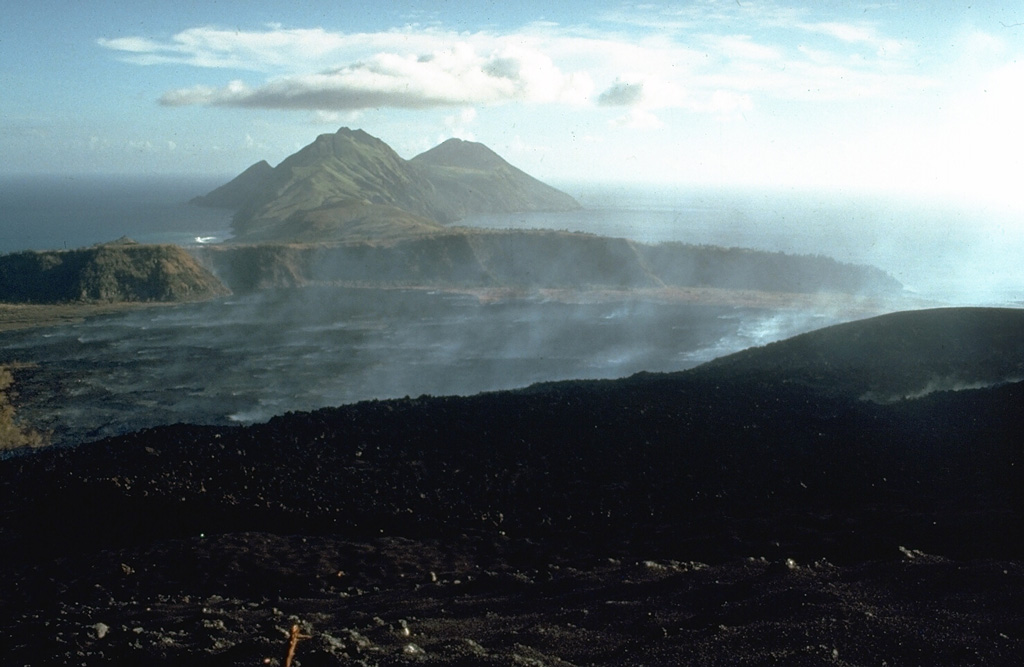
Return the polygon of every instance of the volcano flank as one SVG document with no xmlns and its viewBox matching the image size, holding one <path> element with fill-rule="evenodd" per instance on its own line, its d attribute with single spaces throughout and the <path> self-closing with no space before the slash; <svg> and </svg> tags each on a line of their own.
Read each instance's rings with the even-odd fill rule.
<svg viewBox="0 0 1024 667">
<path fill-rule="evenodd" d="M 1 642 L 9 659 L 20 663 L 237 664 L 279 660 L 293 623 L 309 638 L 297 648 L 301 664 L 838 664 L 1011 664 L 1024 646 L 1021 547 L 1024 310 L 943 309 L 893 314 L 824 329 L 678 373 L 643 373 L 623 380 L 558 382 L 464 398 L 423 396 L 287 414 L 252 427 L 169 426 L 70 448 L 51 449 L 0 460 Z M 927 378 L 954 376 L 985 387 L 879 402 L 864 395 L 910 394 Z"/>
<path fill-rule="evenodd" d="M 5 664 L 148 665 L 917 665 L 1016 664 L 1024 648 L 1024 477 L 1024 309 L 938 307 L 846 321 L 912 303 L 894 278 L 877 268 L 808 255 L 681 243 L 650 244 L 580 232 L 460 227 L 472 215 L 578 209 L 575 199 L 523 173 L 482 144 L 452 139 L 409 160 L 360 129 L 325 134 L 275 166 L 262 162 L 192 203 L 233 209 L 233 240 L 187 248 L 116 243 L 78 251 L 13 254 L 0 258 L 0 286 L 17 297 L 13 309 L 48 304 L 206 301 L 44 333 L 10 334 L 0 390 L 0 425 L 21 432 L 10 387 L 21 384 L 44 413 L 86 429 L 49 447 L 2 452 L 0 469 L 0 654 Z M 424 378 L 480 383 L 420 385 L 418 398 L 392 398 Z M 335 401 L 337 387 L 371 392 Z"/>
</svg>

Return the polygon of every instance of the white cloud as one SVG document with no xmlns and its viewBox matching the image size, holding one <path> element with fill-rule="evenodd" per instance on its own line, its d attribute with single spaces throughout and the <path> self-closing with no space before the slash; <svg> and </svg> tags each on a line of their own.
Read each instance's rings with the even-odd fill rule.
<svg viewBox="0 0 1024 667">
<path fill-rule="evenodd" d="M 658 118 L 655 114 L 642 108 L 633 108 L 625 115 L 614 119 L 610 122 L 613 126 L 626 127 L 631 129 L 646 130 L 659 129 L 665 126 L 665 123 Z"/>
<path fill-rule="evenodd" d="M 907 41 L 888 37 L 879 32 L 877 27 L 869 23 L 849 23 L 828 21 L 812 23 L 796 22 L 793 27 L 807 32 L 820 34 L 853 45 L 864 45 L 875 50 L 875 55 L 881 58 L 889 58 L 899 56 L 912 46 Z"/>
<path fill-rule="evenodd" d="M 229 30 L 206 26 L 188 29 L 176 34 L 165 42 L 142 37 L 103 38 L 96 40 L 100 46 L 120 53 L 123 60 L 141 65 L 175 64 L 209 68 L 225 68 L 261 71 L 302 69 L 312 67 L 323 67 L 335 62 L 351 58 L 360 53 L 372 52 L 400 42 L 412 47 L 417 42 L 433 43 L 429 33 L 404 32 L 358 33 L 352 34 L 329 32 L 321 28 L 305 29 L 288 29 L 272 26 L 262 31 Z"/>
<path fill-rule="evenodd" d="M 718 114 L 730 114 L 753 110 L 753 103 L 750 95 L 738 93 L 732 91 L 716 90 L 709 97 L 704 104 L 704 110 Z"/>
<path fill-rule="evenodd" d="M 296 74 L 277 77 L 258 87 L 251 87 L 238 79 L 221 88 L 202 86 L 168 91 L 159 100 L 165 106 L 204 105 L 284 109 L 343 110 L 394 107 L 415 109 L 515 101 L 549 103 L 556 102 L 579 103 L 589 96 L 592 86 L 586 74 L 565 74 L 544 54 L 529 49 L 510 47 L 482 56 L 469 44 L 461 43 L 444 50 L 422 55 L 381 53 L 343 67 L 311 74 Z"/>
<path fill-rule="evenodd" d="M 605 31 L 537 23 L 503 34 L 486 31 L 460 33 L 439 28 L 405 28 L 368 33 L 349 33 L 270 26 L 256 32 L 204 27 L 188 29 L 162 41 L 138 36 L 98 40 L 99 45 L 116 52 L 124 60 L 142 65 L 161 63 L 265 72 L 270 76 L 262 81 L 232 80 L 220 86 L 200 85 L 169 90 L 158 100 L 165 106 L 195 105 L 313 111 L 312 122 L 332 122 L 338 113 L 381 108 L 421 109 L 518 103 L 617 106 L 652 110 L 676 108 L 698 113 L 718 113 L 755 108 L 768 98 L 811 101 L 858 100 L 899 95 L 935 84 L 909 67 L 901 67 L 900 44 L 869 23 L 812 22 L 803 11 L 711 3 L 710 17 L 690 10 L 636 12 L 638 16 L 618 18 L 625 25 L 644 25 L 645 33 Z M 810 45 L 789 41 L 795 34 L 818 36 Z M 886 55 L 864 53 L 864 44 Z M 669 20 L 661 26 L 654 18 Z"/>
<path fill-rule="evenodd" d="M 702 40 L 707 43 L 712 51 L 721 56 L 734 60 L 776 62 L 782 60 L 783 56 L 779 48 L 772 45 L 767 45 L 756 42 L 750 35 L 705 35 Z"/>
<path fill-rule="evenodd" d="M 469 126 L 473 124 L 477 117 L 477 113 L 476 109 L 472 107 L 468 107 L 453 115 L 446 116 L 443 121 L 446 131 L 446 135 L 440 139 L 443 140 L 453 137 L 471 141 L 475 140 L 475 136 Z"/>
<path fill-rule="evenodd" d="M 644 91 L 643 82 L 630 82 L 617 80 L 612 85 L 598 96 L 597 103 L 604 106 L 629 106 L 640 103 L 643 99 L 644 95 Z"/>
</svg>

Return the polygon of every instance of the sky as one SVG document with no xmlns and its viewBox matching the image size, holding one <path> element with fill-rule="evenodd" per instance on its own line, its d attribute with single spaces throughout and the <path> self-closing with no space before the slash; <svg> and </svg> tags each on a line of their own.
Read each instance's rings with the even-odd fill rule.
<svg viewBox="0 0 1024 667">
<path fill-rule="evenodd" d="M 907 192 L 1015 204 L 1024 190 L 1024 1 L 882 2 L 707 0 L 684 2 L 570 2 L 495 0 L 404 2 L 385 0 L 274 2 L 116 0 L 88 2 L 36 0 L 8 5 L 0 29 L 0 174 L 151 174 L 234 175 L 263 158 L 273 165 L 321 135 L 344 126 L 365 129 L 408 159 L 452 136 L 482 142 L 525 171 L 550 182 L 619 181 Z"/>
</svg>

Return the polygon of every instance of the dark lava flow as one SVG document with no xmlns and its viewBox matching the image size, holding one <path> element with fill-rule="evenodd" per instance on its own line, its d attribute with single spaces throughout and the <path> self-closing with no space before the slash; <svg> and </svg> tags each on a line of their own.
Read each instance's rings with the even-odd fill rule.
<svg viewBox="0 0 1024 667">
<path fill-rule="evenodd" d="M 53 432 L 56 442 L 73 443 L 159 425 L 183 422 L 210 424 L 253 423 L 290 410 L 307 410 L 370 399 L 422 395 L 460 395 L 519 387 L 546 380 L 623 377 L 642 370 L 681 370 L 723 354 L 834 322 L 838 316 L 692 304 L 650 303 L 635 299 L 569 304 L 536 297 L 481 304 L 475 296 L 420 290 L 309 288 L 263 292 L 211 302 L 98 317 L 76 325 L 0 334 L 0 362 L 16 361 L 35 365 L 18 373 L 19 413 L 28 423 Z"/>
</svg>

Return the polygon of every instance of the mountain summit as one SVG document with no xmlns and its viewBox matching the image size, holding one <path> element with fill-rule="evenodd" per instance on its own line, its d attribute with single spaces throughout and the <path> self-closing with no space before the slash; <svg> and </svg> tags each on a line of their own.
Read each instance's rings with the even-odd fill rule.
<svg viewBox="0 0 1024 667">
<path fill-rule="evenodd" d="M 456 139 L 449 140 L 413 158 L 409 163 L 422 169 L 458 218 L 481 213 L 507 213 L 523 211 L 548 210 L 558 211 L 579 208 L 579 204 L 570 196 L 530 176 L 507 162 L 483 144 Z"/>
<path fill-rule="evenodd" d="M 331 241 L 346 238 L 350 229 L 377 230 L 384 237 L 421 235 L 438 231 L 444 225 L 475 214 L 544 210 L 569 210 L 580 207 L 573 198 L 537 180 L 511 165 L 483 144 L 452 139 L 410 160 L 403 159 L 383 141 L 360 130 L 342 128 L 333 134 L 324 134 L 273 168 L 254 166 L 228 184 L 195 201 L 200 204 L 235 207 L 234 227 L 237 241 Z M 249 193 L 247 197 L 217 197 L 223 191 Z"/>
<path fill-rule="evenodd" d="M 413 162 L 425 165 L 482 170 L 494 170 L 510 165 L 496 153 L 481 143 L 452 138 L 425 152 L 413 158 Z"/>
</svg>

